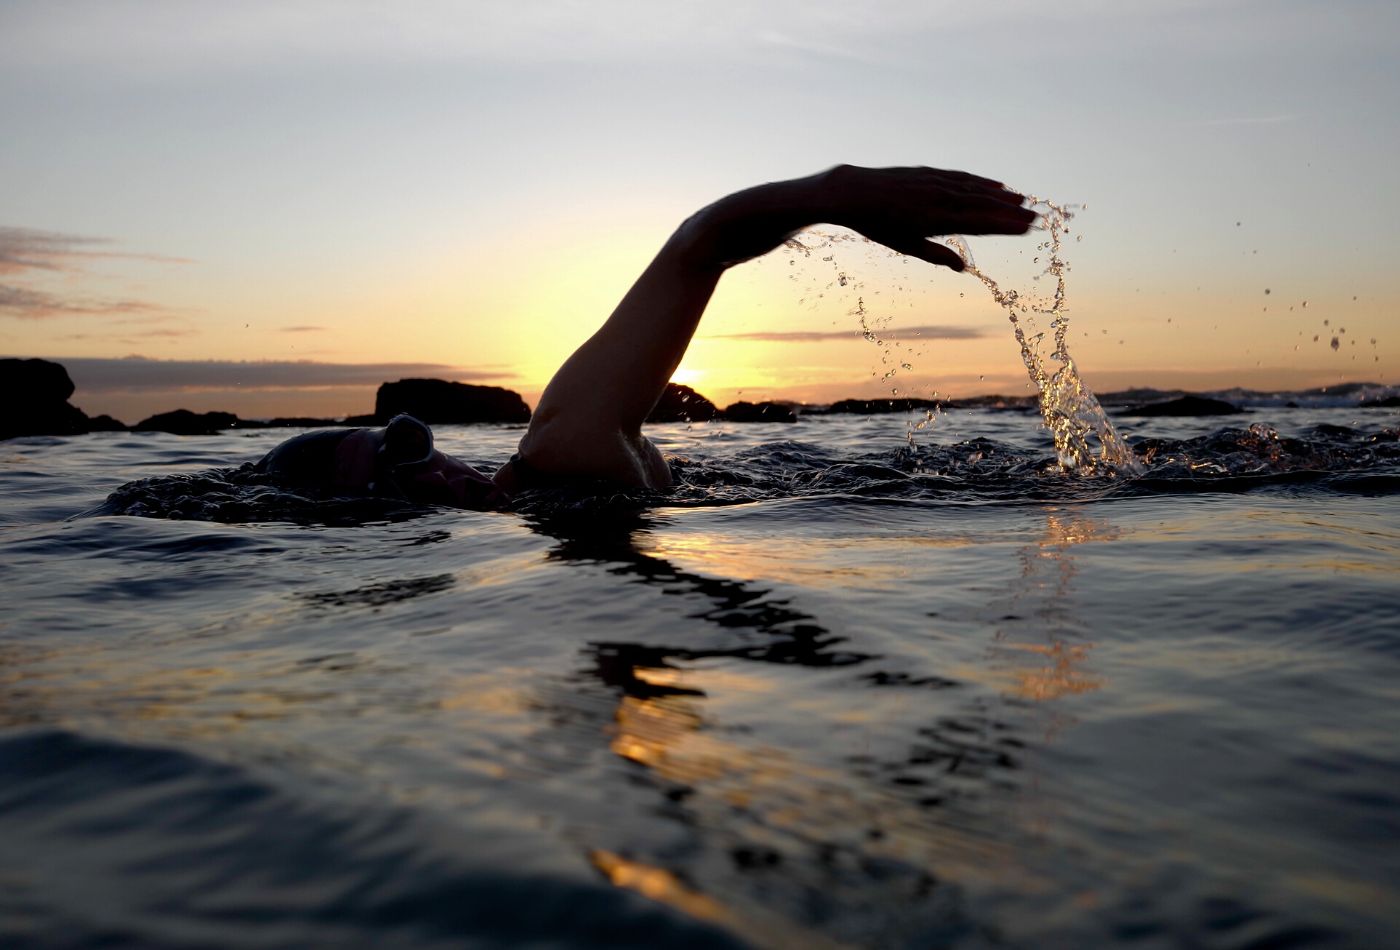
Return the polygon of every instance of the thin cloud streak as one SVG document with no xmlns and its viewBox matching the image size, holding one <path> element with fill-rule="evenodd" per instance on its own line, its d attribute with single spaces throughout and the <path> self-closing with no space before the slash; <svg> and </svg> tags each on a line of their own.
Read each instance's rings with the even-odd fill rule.
<svg viewBox="0 0 1400 950">
<path fill-rule="evenodd" d="M 171 390 L 197 391 L 206 390 L 314 389 L 376 385 L 385 381 L 418 377 L 439 378 L 465 382 L 506 380 L 518 374 L 496 367 L 467 368 L 435 363 L 391 363 L 347 364 L 306 361 L 233 361 L 159 360 L 133 356 L 119 359 L 58 357 L 81 391 L 95 393 Z"/>
<path fill-rule="evenodd" d="M 133 314 L 169 314 L 167 309 L 155 304 L 137 300 L 89 300 L 65 299 L 53 294 L 10 285 L 0 285 L 0 316 L 7 316 L 22 320 L 35 320 L 66 316 L 120 315 Z"/>
<path fill-rule="evenodd" d="M 55 273 L 84 275 L 84 268 L 78 263 L 101 259 L 151 261 L 161 263 L 190 263 L 187 259 L 141 253 L 90 249 L 111 244 L 110 239 L 15 227 L 0 227 L 0 275 L 15 278 L 23 275 L 38 276 Z M 70 297 L 43 290 L 11 284 L 0 284 L 0 315 L 23 320 L 33 320 L 69 316 L 105 316 L 139 314 L 167 316 L 172 312 L 157 304 L 139 300 Z"/>
<path fill-rule="evenodd" d="M 76 270 L 67 262 L 105 259 L 138 260 L 169 264 L 183 264 L 192 263 L 191 259 L 148 253 L 92 249 L 113 244 L 112 239 L 9 226 L 0 226 L 0 275 L 11 275 L 35 270 L 52 272 Z"/>
<path fill-rule="evenodd" d="M 941 325 L 923 325 L 874 331 L 881 340 L 962 340 L 988 337 L 989 333 L 985 328 Z M 799 343 L 858 339 L 862 337 L 861 331 L 842 330 L 838 331 L 762 331 L 711 336 L 706 339 L 723 339 L 750 342 L 776 342 Z"/>
</svg>

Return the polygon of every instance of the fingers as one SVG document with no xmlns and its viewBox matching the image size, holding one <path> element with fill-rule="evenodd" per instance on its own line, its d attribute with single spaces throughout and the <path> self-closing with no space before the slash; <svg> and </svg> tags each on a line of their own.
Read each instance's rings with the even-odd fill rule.
<svg viewBox="0 0 1400 950">
<path fill-rule="evenodd" d="M 1029 209 L 1017 207 L 1007 212 L 967 215 L 957 226 L 946 229 L 942 233 L 963 233 L 1016 235 L 1025 234 L 1039 215 Z"/>
<path fill-rule="evenodd" d="M 948 267 L 955 271 L 960 272 L 966 269 L 963 260 L 955 251 L 941 244 L 922 238 L 913 238 L 889 242 L 885 245 L 898 252 L 917 258 L 932 264 Z"/>
</svg>

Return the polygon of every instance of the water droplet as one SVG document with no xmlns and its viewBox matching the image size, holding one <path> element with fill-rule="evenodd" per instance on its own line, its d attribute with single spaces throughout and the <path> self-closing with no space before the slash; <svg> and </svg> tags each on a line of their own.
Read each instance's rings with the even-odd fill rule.
<svg viewBox="0 0 1400 950">
<path fill-rule="evenodd" d="M 1333 336 L 1330 342 L 1331 349 L 1335 351 L 1339 349 L 1340 345 L 1340 341 L 1337 336 Z"/>
<path fill-rule="evenodd" d="M 1269 295 L 1271 293 L 1271 289 L 1267 288 L 1266 287 L 1263 291 L 1265 295 Z"/>
</svg>

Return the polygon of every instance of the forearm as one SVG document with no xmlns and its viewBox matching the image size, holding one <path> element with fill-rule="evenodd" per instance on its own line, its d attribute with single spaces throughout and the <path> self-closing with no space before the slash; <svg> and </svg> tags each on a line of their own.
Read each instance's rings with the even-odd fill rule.
<svg viewBox="0 0 1400 950">
<path fill-rule="evenodd" d="M 723 269 L 767 253 L 804 228 L 821 223 L 839 223 L 840 212 L 832 179 L 841 169 L 833 169 L 807 177 L 763 184 L 729 195 L 698 211 L 683 223 L 671 240 L 700 267 Z"/>
<path fill-rule="evenodd" d="M 680 363 L 719 280 L 728 267 L 770 251 L 801 228 L 829 219 L 829 171 L 811 177 L 761 185 L 730 195 L 698 211 L 679 226 L 616 307 L 604 325 L 563 364 L 543 394 L 537 415 L 542 425 L 561 415 L 574 416 L 585 405 L 596 420 L 629 431 L 641 425 Z"/>
</svg>

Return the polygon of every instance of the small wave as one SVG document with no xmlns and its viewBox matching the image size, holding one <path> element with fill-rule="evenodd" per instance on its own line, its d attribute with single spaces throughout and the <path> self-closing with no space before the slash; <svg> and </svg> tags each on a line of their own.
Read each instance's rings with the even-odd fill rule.
<svg viewBox="0 0 1400 950">
<path fill-rule="evenodd" d="M 1389 494 L 1400 490 L 1400 429 L 1363 430 L 1322 424 L 1290 437 L 1262 423 L 1186 439 L 1136 438 L 1130 445 L 1143 470 L 1138 475 L 1101 470 L 1090 474 L 1066 473 L 1055 458 L 993 439 L 977 438 L 957 443 L 844 455 L 822 446 L 786 440 L 744 449 L 727 456 L 673 458 L 676 487 L 664 493 L 593 485 L 525 492 L 514 501 L 510 510 L 531 517 L 601 518 L 659 506 L 714 507 L 796 498 L 849 498 L 973 505 L 1086 501 L 1117 493 L 1240 492 L 1267 486 L 1311 486 L 1352 494 Z M 320 497 L 275 486 L 248 464 L 238 468 L 146 478 L 122 486 L 87 515 L 119 515 L 232 523 L 270 522 L 346 526 L 409 520 L 440 509 L 404 501 L 367 497 Z"/>
</svg>

